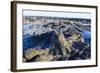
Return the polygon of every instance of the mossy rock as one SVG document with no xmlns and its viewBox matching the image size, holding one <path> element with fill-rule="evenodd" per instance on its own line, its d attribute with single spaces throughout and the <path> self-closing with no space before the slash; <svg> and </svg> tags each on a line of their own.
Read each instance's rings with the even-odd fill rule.
<svg viewBox="0 0 100 73">
<path fill-rule="evenodd" d="M 24 54 L 27 59 L 30 59 L 37 55 L 48 54 L 49 50 L 50 49 L 43 49 L 45 50 L 39 49 L 40 50 L 33 49 L 29 49 L 24 53 L 26 54 Z"/>
</svg>

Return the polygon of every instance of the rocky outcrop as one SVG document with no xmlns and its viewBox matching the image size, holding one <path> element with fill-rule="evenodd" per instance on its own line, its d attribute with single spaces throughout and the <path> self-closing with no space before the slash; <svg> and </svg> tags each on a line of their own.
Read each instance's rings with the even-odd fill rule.
<svg viewBox="0 0 100 73">
<path fill-rule="evenodd" d="M 45 17 L 44 19 L 43 17 L 43 22 L 39 19 L 42 19 L 42 18 L 37 17 L 39 18 L 34 20 L 37 22 L 32 22 L 27 24 L 29 25 L 24 25 L 23 30 L 24 30 L 23 33 L 23 46 L 24 50 L 23 57 L 23 62 L 37 62 L 54 61 L 71 60 L 83 59 L 87 59 L 91 58 L 91 35 L 90 31 L 91 33 L 91 27 L 89 23 L 89 25 L 87 24 L 82 24 L 84 23 L 78 20 L 75 21 L 75 19 L 73 20 L 68 20 L 70 21 L 63 19 L 59 18 L 54 19 L 50 18 L 50 19 L 46 21 L 45 19 L 44 21 Z M 39 21 L 36 21 L 37 20 Z"/>
<path fill-rule="evenodd" d="M 24 62 L 26 58 L 26 61 L 28 60 L 28 61 L 30 60 L 31 61 L 32 58 L 35 58 L 36 61 L 38 57 L 41 58 L 41 56 L 45 56 L 48 55 L 49 52 L 49 49 L 48 48 L 43 50 L 42 49 L 35 49 L 35 48 L 31 48 L 26 50 L 26 51 L 24 52 L 24 58 L 23 58 Z M 37 56 L 37 57 L 36 56 Z M 35 57 L 36 57 L 36 58 Z"/>
</svg>

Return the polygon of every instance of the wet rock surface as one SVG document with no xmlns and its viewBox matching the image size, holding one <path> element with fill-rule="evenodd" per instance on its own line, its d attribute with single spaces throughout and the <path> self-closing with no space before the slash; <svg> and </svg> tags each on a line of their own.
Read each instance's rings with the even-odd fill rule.
<svg viewBox="0 0 100 73">
<path fill-rule="evenodd" d="M 39 20 L 40 19 L 36 20 L 39 22 L 28 21 L 30 22 L 23 24 L 24 28 L 23 26 L 23 62 L 40 62 L 51 61 L 55 61 L 72 60 L 83 60 L 90 59 L 91 57 L 91 28 L 90 21 L 86 23 L 90 23 L 89 24 L 85 24 L 86 22 L 84 23 L 79 20 L 78 21 L 70 19 L 71 20 L 61 19 L 63 18 L 53 19 L 51 18 L 50 20 L 48 17 L 48 20 L 44 18 L 46 20 L 44 22 Z M 36 18 L 40 18 L 38 17 L 33 17 Z M 32 16 L 31 18 L 33 18 Z M 41 19 L 42 21 L 42 18 Z"/>
</svg>

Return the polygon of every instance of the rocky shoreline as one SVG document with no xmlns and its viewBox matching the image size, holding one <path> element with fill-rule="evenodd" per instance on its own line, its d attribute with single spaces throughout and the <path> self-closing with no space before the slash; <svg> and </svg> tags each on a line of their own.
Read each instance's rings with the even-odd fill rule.
<svg viewBox="0 0 100 73">
<path fill-rule="evenodd" d="M 90 59 L 91 57 L 91 43 L 90 45 L 91 39 L 91 25 L 89 24 L 84 24 L 78 20 L 79 21 L 73 20 L 59 19 L 46 18 L 46 19 L 42 17 L 41 18 L 37 17 L 30 17 L 31 21 L 28 20 L 28 17 L 26 21 L 24 21 L 23 28 L 23 58 L 23 62 L 38 62 L 53 61 L 74 60 L 81 60 Z M 86 23 L 90 23 L 90 20 L 89 22 Z M 35 20 L 32 20 L 33 19 Z M 29 28 L 26 28 L 27 27 Z"/>
</svg>

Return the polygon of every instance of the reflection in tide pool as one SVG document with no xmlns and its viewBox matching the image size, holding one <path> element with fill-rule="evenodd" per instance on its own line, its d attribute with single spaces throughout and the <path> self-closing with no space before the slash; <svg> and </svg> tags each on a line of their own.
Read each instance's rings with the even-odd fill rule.
<svg viewBox="0 0 100 73">
<path fill-rule="evenodd" d="M 91 32 L 89 31 L 83 31 L 82 34 L 83 37 L 85 42 L 89 44 L 91 43 Z"/>
</svg>

